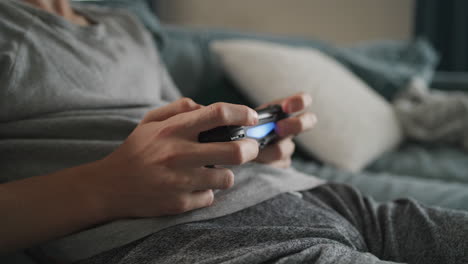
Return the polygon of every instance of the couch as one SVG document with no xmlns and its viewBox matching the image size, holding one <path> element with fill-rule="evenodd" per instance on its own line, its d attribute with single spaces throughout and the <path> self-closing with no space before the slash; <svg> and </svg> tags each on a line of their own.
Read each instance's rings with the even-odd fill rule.
<svg viewBox="0 0 468 264">
<path fill-rule="evenodd" d="M 254 39 L 294 46 L 309 47 L 318 49 L 333 57 L 347 67 L 389 101 L 415 73 L 431 81 L 432 88 L 448 91 L 468 91 L 468 73 L 431 72 L 437 62 L 437 56 L 426 42 L 418 40 L 409 45 L 388 41 L 364 44 L 357 47 L 339 48 L 319 40 L 236 32 L 221 29 L 187 28 L 160 23 L 148 1 L 106 0 L 85 1 L 86 4 L 108 5 L 128 9 L 135 13 L 152 33 L 163 60 L 175 82 L 183 94 L 203 104 L 207 104 L 219 101 L 247 104 L 251 104 L 239 91 L 222 68 L 218 58 L 210 51 L 209 46 L 214 40 L 237 39 Z M 359 173 L 349 173 L 321 163 L 313 158 L 301 155 L 300 150 L 296 153 L 293 165 L 298 169 L 328 180 L 351 184 L 376 200 L 385 201 L 405 197 L 410 197 L 428 205 L 468 210 L 468 154 L 456 146 L 438 145 L 425 145 L 408 141 L 396 150 L 385 154 Z M 403 63 L 413 65 L 413 71 L 405 72 L 393 72 L 392 65 L 385 65 L 385 59 L 396 55 L 403 57 Z M 369 71 L 376 64 L 380 70 Z M 357 61 L 356 50 L 361 55 Z M 385 77 L 386 72 L 392 73 Z"/>
<path fill-rule="evenodd" d="M 209 49 L 209 45 L 213 40 L 228 39 L 254 39 L 294 46 L 309 47 L 319 49 L 336 59 L 349 68 L 389 101 L 413 73 L 402 74 L 396 79 L 379 79 L 378 84 L 372 74 L 382 74 L 382 72 L 369 73 L 366 69 L 366 63 L 379 63 L 379 58 L 364 52 L 362 66 L 349 58 L 349 48 L 338 48 L 318 40 L 256 34 L 209 29 L 193 29 L 161 24 L 153 12 L 152 1 L 136 0 L 103 0 L 77 1 L 83 4 L 93 4 L 118 7 L 128 9 L 136 15 L 153 34 L 156 47 L 160 51 L 162 58 L 175 82 L 183 94 L 194 99 L 200 103 L 207 104 L 219 101 L 250 104 L 223 70 L 218 59 Z M 424 204 L 464 210 L 468 210 L 468 154 L 456 146 L 438 145 L 428 145 L 407 141 L 399 148 L 382 156 L 365 168 L 362 172 L 354 173 L 346 172 L 320 162 L 312 157 L 301 154 L 300 150 L 294 156 L 293 166 L 297 169 L 327 180 L 351 184 L 365 194 L 383 202 L 404 197 L 414 198 Z M 432 75 L 427 67 L 423 66 L 414 68 L 429 80 L 432 88 L 447 91 L 468 91 L 468 73 L 436 72 Z M 434 66 L 438 58 L 424 47 L 415 50 L 421 54 L 409 57 L 423 59 L 430 65 Z M 7 263 L 34 263 L 26 255 L 18 254 L 2 259 Z M 381 48 L 380 43 L 368 45 L 368 50 Z M 420 42 L 416 45 L 427 45 Z"/>
</svg>

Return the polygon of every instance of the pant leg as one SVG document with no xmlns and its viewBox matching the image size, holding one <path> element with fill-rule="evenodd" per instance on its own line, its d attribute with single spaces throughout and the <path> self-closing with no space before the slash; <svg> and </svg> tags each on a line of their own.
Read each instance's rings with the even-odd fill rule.
<svg viewBox="0 0 468 264">
<path fill-rule="evenodd" d="M 318 198 L 313 202 L 307 201 L 291 194 L 282 194 L 272 199 L 230 215 L 206 221 L 184 224 L 168 228 L 131 244 L 99 255 L 84 261 L 80 264 L 115 263 L 123 264 L 144 263 L 156 263 L 160 264 L 171 263 L 313 263 L 322 264 L 329 263 L 346 264 L 357 263 L 361 264 L 390 263 L 381 260 L 369 253 L 363 236 L 350 222 Z M 308 196 L 314 196 L 311 191 Z"/>
<path fill-rule="evenodd" d="M 304 192 L 304 199 L 323 208 L 331 209 L 342 216 L 358 230 L 364 239 L 369 252 L 382 259 L 400 262 L 415 263 L 468 263 L 468 212 L 447 209 L 426 207 L 410 199 L 402 199 L 387 203 L 379 204 L 368 198 L 364 197 L 354 188 L 341 184 L 327 184 L 310 191 Z"/>
</svg>

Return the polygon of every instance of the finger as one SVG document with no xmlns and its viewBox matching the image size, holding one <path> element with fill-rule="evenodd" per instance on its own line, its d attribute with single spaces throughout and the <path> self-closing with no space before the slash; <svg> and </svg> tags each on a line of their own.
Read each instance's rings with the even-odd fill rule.
<svg viewBox="0 0 468 264">
<path fill-rule="evenodd" d="M 214 194 L 212 190 L 206 190 L 202 191 L 196 191 L 191 193 L 190 196 L 190 207 L 193 209 L 191 210 L 196 209 L 210 206 L 213 204 L 214 200 Z"/>
<path fill-rule="evenodd" d="M 315 115 L 309 112 L 308 112 L 292 117 L 278 121 L 276 128 L 276 133 L 281 137 L 285 137 L 299 134 L 303 132 L 312 128 L 317 123 L 317 119 Z"/>
<path fill-rule="evenodd" d="M 286 160 L 281 160 L 270 163 L 268 165 L 273 167 L 280 168 L 287 168 L 291 167 L 292 162 L 291 159 L 284 159 Z"/>
<path fill-rule="evenodd" d="M 294 152 L 295 148 L 295 145 L 291 138 L 285 138 L 271 145 L 268 145 L 266 148 L 262 149 L 259 155 L 256 160 L 257 161 L 263 163 L 270 163 L 275 161 L 284 160 L 290 158 Z"/>
<path fill-rule="evenodd" d="M 215 103 L 195 111 L 183 114 L 181 116 L 177 116 L 178 122 L 185 124 L 186 127 L 190 127 L 189 131 L 198 135 L 198 133 L 217 127 L 235 125 L 240 126 L 255 125 L 258 121 L 258 116 L 257 112 L 247 106 L 224 103 Z"/>
<path fill-rule="evenodd" d="M 204 106 L 199 105 L 189 98 L 182 98 L 174 102 L 165 106 L 158 108 L 147 113 L 144 118 L 140 123 L 143 124 L 150 122 L 156 122 L 165 120 L 175 115 L 196 110 L 201 108 Z"/>
<path fill-rule="evenodd" d="M 170 157 L 171 162 L 171 166 L 177 167 L 181 166 L 194 168 L 201 167 L 208 165 L 239 165 L 251 161 L 257 157 L 259 150 L 258 144 L 255 140 L 249 139 L 243 139 L 243 140 L 228 142 L 202 143 L 193 143 L 188 147 L 181 151 L 181 153 L 175 153 L 175 157 Z"/>
<path fill-rule="evenodd" d="M 202 191 L 197 191 L 189 193 L 179 197 L 171 202 L 170 214 L 174 215 L 184 213 L 193 210 L 201 208 L 210 206 L 214 201 L 214 194 L 212 190 L 206 190 Z"/>
<path fill-rule="evenodd" d="M 309 94 L 305 93 L 300 93 L 287 98 L 281 104 L 284 112 L 291 114 L 297 112 L 303 111 L 304 110 L 311 105 L 312 101 L 312 97 Z"/>
<path fill-rule="evenodd" d="M 299 93 L 285 98 L 279 99 L 269 103 L 261 105 L 256 109 L 260 109 L 270 105 L 278 104 L 282 106 L 283 111 L 287 113 L 292 113 L 301 111 L 305 109 L 309 106 L 310 106 L 312 102 L 312 98 L 309 94 L 305 93 Z"/>
<path fill-rule="evenodd" d="M 227 189 L 233 186 L 234 182 L 234 176 L 233 172 L 229 169 L 223 168 L 198 168 L 195 172 L 191 177 L 192 184 L 191 185 L 193 190 L 221 189 Z"/>
</svg>

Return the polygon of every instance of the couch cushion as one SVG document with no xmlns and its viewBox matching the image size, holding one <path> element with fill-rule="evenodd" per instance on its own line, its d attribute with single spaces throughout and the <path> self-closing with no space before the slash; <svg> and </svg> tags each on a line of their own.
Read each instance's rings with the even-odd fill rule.
<svg viewBox="0 0 468 264">
<path fill-rule="evenodd" d="M 372 172 L 368 171 L 356 173 L 345 172 L 329 166 L 323 166 L 315 164 L 309 161 L 303 161 L 295 160 L 292 165 L 298 170 L 308 174 L 314 175 L 325 180 L 348 184 L 353 186 L 360 190 L 364 195 L 371 197 L 380 202 L 389 202 L 396 199 L 407 198 L 413 198 L 425 205 L 432 206 L 437 206 L 462 210 L 468 210 L 468 184 L 464 184 L 456 182 L 447 182 L 435 179 L 426 179 L 416 178 L 409 175 L 383 171 L 379 172 Z"/>
<path fill-rule="evenodd" d="M 461 148 L 447 145 L 424 145 L 413 143 L 408 143 L 397 150 L 385 154 L 366 168 L 366 170 L 374 172 L 387 172 L 399 175 L 407 175 L 418 178 L 425 179 L 431 179 L 441 181 L 457 183 L 463 183 L 468 185 L 468 153 Z"/>
<path fill-rule="evenodd" d="M 226 70 L 247 97 L 256 103 L 261 104 L 299 92 L 306 92 L 311 94 L 314 99 L 312 110 L 318 117 L 319 121 L 316 127 L 311 131 L 298 136 L 297 140 L 306 152 L 318 158 L 322 161 L 350 171 L 358 171 L 381 154 L 391 149 L 400 143 L 402 134 L 399 123 L 391 106 L 387 102 L 347 69 L 330 57 L 315 49 L 297 48 L 257 41 L 246 40 L 216 41 L 212 46 L 213 50 L 219 55 Z"/>
<path fill-rule="evenodd" d="M 192 28 L 180 27 L 160 24 L 146 0 L 92 0 L 80 1 L 74 0 L 78 2 L 107 6 L 125 8 L 137 15 L 149 30 L 153 33 L 163 59 L 176 84 L 184 95 L 190 97 L 203 104 L 207 104 L 219 101 L 248 104 L 250 102 L 244 98 L 229 81 L 222 70 L 216 57 L 211 54 L 209 46 L 212 41 L 230 39 L 252 39 L 297 46 L 310 47 L 318 49 L 342 63 L 374 89 L 386 98 L 391 99 L 412 77 L 417 76 L 427 81 L 432 77 L 432 72 L 438 59 L 435 52 L 427 42 L 422 40 L 410 41 L 384 41 L 361 44 L 353 47 L 337 47 L 316 39 L 310 39 L 262 34 L 253 34 L 224 30 Z"/>
</svg>

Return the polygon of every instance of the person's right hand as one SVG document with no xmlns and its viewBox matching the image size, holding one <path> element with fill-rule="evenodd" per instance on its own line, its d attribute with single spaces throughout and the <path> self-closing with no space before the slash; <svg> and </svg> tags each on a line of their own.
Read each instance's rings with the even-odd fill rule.
<svg viewBox="0 0 468 264">
<path fill-rule="evenodd" d="M 231 142 L 207 143 L 198 143 L 198 133 L 220 126 L 231 125 L 254 125 L 258 120 L 257 112 L 245 106 L 223 103 L 217 103 L 205 107 L 195 103 L 189 99 L 185 98 L 150 112 L 116 151 L 100 161 L 103 174 L 94 177 L 94 187 L 100 198 L 109 220 L 132 217 L 150 217 L 177 214 L 203 207 L 210 206 L 214 200 L 213 189 L 225 189 L 231 187 L 234 181 L 234 176 L 231 170 L 224 168 L 206 168 L 205 165 L 239 165 L 256 158 L 258 154 L 258 145 L 256 141 L 248 139 Z"/>
</svg>

